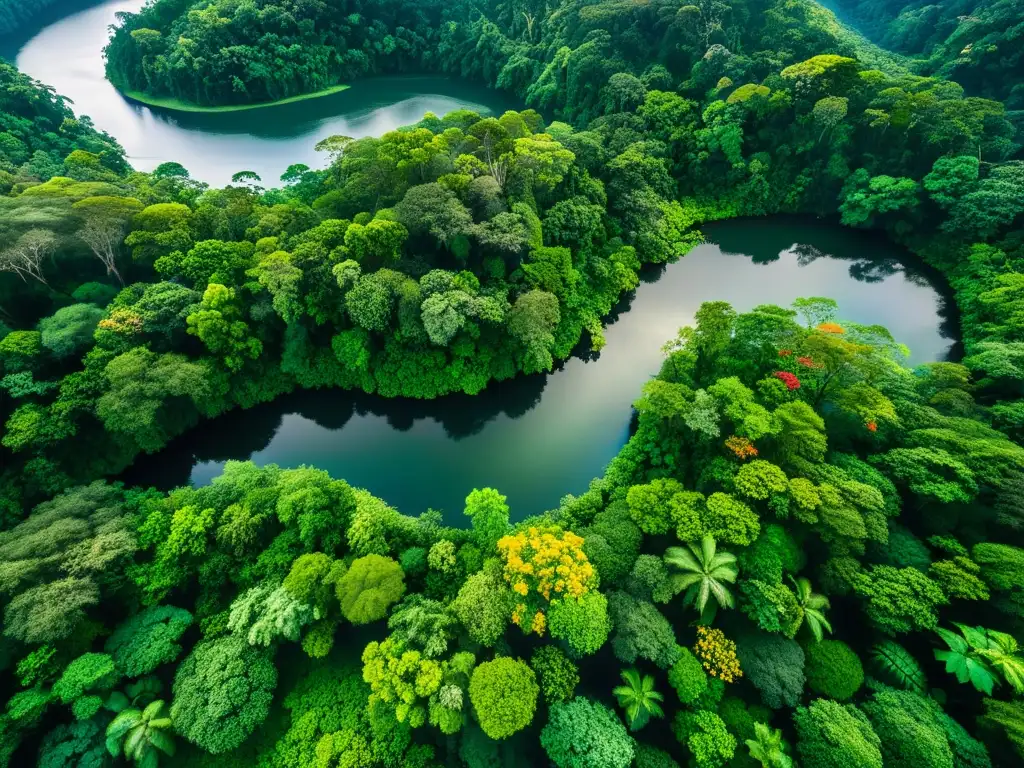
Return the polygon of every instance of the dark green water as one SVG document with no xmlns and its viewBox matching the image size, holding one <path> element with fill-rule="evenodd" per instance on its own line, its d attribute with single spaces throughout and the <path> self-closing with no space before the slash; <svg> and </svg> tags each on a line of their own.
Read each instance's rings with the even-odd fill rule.
<svg viewBox="0 0 1024 768">
<path fill-rule="evenodd" d="M 583 351 L 549 375 L 529 376 L 492 386 L 476 397 L 453 396 L 434 401 L 388 400 L 336 391 L 299 392 L 251 410 L 234 412 L 204 424 L 156 455 L 139 460 L 125 479 L 169 488 L 189 482 L 203 485 L 219 474 L 226 459 L 244 459 L 290 467 L 311 464 L 367 489 L 407 513 L 417 514 L 427 508 L 443 509 L 449 522 L 460 524 L 463 499 L 472 488 L 491 486 L 508 495 L 514 520 L 555 507 L 564 493 L 582 493 L 628 439 L 632 404 L 644 382 L 659 369 L 662 344 L 693 319 L 694 312 L 705 300 L 726 300 L 742 311 L 766 302 L 786 305 L 801 296 L 830 296 L 839 300 L 842 319 L 884 324 L 911 349 L 911 364 L 944 359 L 952 346 L 956 328 L 948 327 L 943 299 L 926 277 L 899 264 L 904 253 L 879 238 L 816 221 L 782 218 L 728 221 L 705 228 L 709 242 L 671 266 L 649 272 L 635 294 L 622 304 L 607 329 L 607 345 L 597 356 Z"/>
<path fill-rule="evenodd" d="M 327 97 L 251 111 L 224 113 L 184 113 L 151 108 L 128 101 L 105 79 L 102 50 L 108 40 L 108 29 L 118 11 L 135 11 L 143 5 L 142 0 L 116 0 L 82 10 L 82 1 L 70 2 L 62 9 L 70 15 L 54 20 L 62 8 L 50 8 L 50 17 L 40 17 L 40 28 L 0 44 L 0 54 L 16 61 L 18 68 L 72 100 L 76 113 L 91 116 L 96 127 L 119 139 L 134 167 L 149 171 L 164 161 L 179 161 L 196 178 L 221 187 L 239 170 L 252 170 L 261 176 L 265 185 L 273 186 L 289 165 L 302 162 L 314 168 L 322 167 L 326 159 L 313 148 L 318 141 L 335 133 L 352 137 L 378 136 L 390 130 L 419 121 L 426 111 L 441 115 L 456 109 L 471 109 L 484 114 L 499 114 L 522 106 L 501 92 L 463 81 L 439 77 L 393 77 L 354 81 L 349 90 Z"/>
</svg>

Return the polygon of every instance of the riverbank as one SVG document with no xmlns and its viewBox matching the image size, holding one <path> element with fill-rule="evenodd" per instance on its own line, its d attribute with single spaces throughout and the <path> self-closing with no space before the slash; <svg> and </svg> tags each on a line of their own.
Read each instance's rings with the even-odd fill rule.
<svg viewBox="0 0 1024 768">
<path fill-rule="evenodd" d="M 566 493 L 582 494 L 628 441 L 635 394 L 662 366 L 662 341 L 692 322 L 703 301 L 722 300 L 745 312 L 761 304 L 788 306 L 800 296 L 829 296 L 838 299 L 842 321 L 882 324 L 911 349 L 910 365 L 945 360 L 958 329 L 947 313 L 955 306 L 912 255 L 877 234 L 840 227 L 835 222 L 797 216 L 733 218 L 702 226 L 707 241 L 674 263 L 645 268 L 635 293 L 625 296 L 606 321 L 605 345 L 595 357 L 583 345 L 549 374 L 521 375 L 503 382 L 492 382 L 479 394 L 450 394 L 430 400 L 391 398 L 337 389 L 306 390 L 297 388 L 248 409 L 237 408 L 202 422 L 155 453 L 140 457 L 120 478 L 129 486 L 155 487 L 164 491 L 184 485 L 206 485 L 223 472 L 225 460 L 247 460 L 284 467 L 315 466 L 373 493 L 400 510 L 442 509 L 445 525 L 465 526 L 464 499 L 471 488 L 500 488 L 514 511 L 514 521 L 555 508 Z"/>
<path fill-rule="evenodd" d="M 138 91 L 119 91 L 126 99 L 152 107 L 168 110 L 195 113 L 218 113 L 239 112 L 277 106 L 325 97 L 347 90 L 351 87 L 345 83 L 314 92 L 290 97 L 269 102 L 263 102 L 252 104 L 213 106 L 203 106 L 173 98 L 166 98 L 154 97 Z"/>
</svg>

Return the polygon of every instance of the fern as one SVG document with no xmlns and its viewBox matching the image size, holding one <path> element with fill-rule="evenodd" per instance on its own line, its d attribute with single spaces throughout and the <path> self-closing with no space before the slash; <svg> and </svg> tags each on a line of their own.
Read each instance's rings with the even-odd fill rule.
<svg viewBox="0 0 1024 768">
<path fill-rule="evenodd" d="M 903 646 L 891 641 L 883 641 L 875 646 L 872 651 L 872 659 L 877 673 L 888 683 L 920 694 L 925 694 L 927 689 L 927 681 L 923 670 L 915 658 Z"/>
</svg>

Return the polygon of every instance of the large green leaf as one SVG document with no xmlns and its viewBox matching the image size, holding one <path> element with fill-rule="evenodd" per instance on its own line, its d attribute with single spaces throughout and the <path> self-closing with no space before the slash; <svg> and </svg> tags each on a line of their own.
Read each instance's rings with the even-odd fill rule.
<svg viewBox="0 0 1024 768">
<path fill-rule="evenodd" d="M 175 755 L 176 744 L 172 735 L 166 732 L 157 730 L 150 730 L 149 735 L 149 740 L 152 745 L 169 756 Z"/>
<path fill-rule="evenodd" d="M 121 755 L 121 744 L 125 736 L 142 721 L 142 712 L 137 709 L 128 709 L 121 712 L 111 721 L 106 730 L 106 746 L 111 755 L 115 757 Z"/>
<path fill-rule="evenodd" d="M 935 659 L 945 662 L 946 671 L 954 674 L 960 683 L 970 682 L 976 689 L 990 696 L 997 679 L 988 665 L 979 658 L 969 653 L 965 654 L 954 650 L 935 650 Z"/>
<path fill-rule="evenodd" d="M 872 660 L 880 676 L 886 681 L 896 686 L 922 694 L 927 691 L 927 681 L 923 670 L 915 658 L 904 648 L 895 642 L 886 640 L 875 646 L 872 652 Z"/>
<path fill-rule="evenodd" d="M 116 714 L 121 712 L 127 708 L 131 702 L 127 695 L 120 691 L 113 691 L 104 703 L 104 708 Z"/>
</svg>

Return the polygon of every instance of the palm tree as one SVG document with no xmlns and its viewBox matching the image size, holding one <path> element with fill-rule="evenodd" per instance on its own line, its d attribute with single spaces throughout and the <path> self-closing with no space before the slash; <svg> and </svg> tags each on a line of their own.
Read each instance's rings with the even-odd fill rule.
<svg viewBox="0 0 1024 768">
<path fill-rule="evenodd" d="M 159 751 L 171 757 L 175 752 L 175 743 L 170 732 L 172 721 L 167 714 L 165 701 L 157 700 L 152 702 L 142 710 L 131 708 L 123 710 L 111 721 L 106 731 L 106 746 L 111 755 L 116 757 L 123 753 L 127 759 L 135 762 L 139 768 L 156 768 L 159 760 Z"/>
<path fill-rule="evenodd" d="M 733 597 L 726 583 L 734 583 L 738 575 L 735 556 L 727 551 L 716 552 L 716 544 L 712 536 L 706 536 L 698 543 L 688 543 L 687 548 L 669 547 L 663 557 L 667 566 L 680 572 L 671 575 L 672 583 L 678 593 L 685 590 L 684 603 L 694 605 L 703 617 L 711 595 L 715 598 L 711 613 L 719 607 L 730 608 L 734 605 Z"/>
<path fill-rule="evenodd" d="M 613 691 L 625 713 L 631 731 L 637 731 L 646 725 L 652 717 L 664 717 L 664 712 L 659 704 L 665 697 L 654 689 L 654 676 L 647 675 L 642 677 L 636 669 L 622 670 L 621 677 L 626 684 L 616 687 Z"/>
<path fill-rule="evenodd" d="M 827 630 L 831 634 L 833 630 L 823 612 L 831 607 L 827 596 L 813 592 L 810 581 L 803 577 L 794 580 L 791 576 L 790 578 L 796 589 L 797 601 L 802 610 L 800 621 L 797 625 L 797 630 L 804 619 L 818 643 L 823 639 L 823 630 Z"/>
<path fill-rule="evenodd" d="M 774 730 L 764 723 L 754 723 L 755 738 L 746 740 L 745 743 L 748 748 L 750 756 L 754 760 L 759 761 L 762 768 L 792 768 L 792 759 L 785 754 L 781 729 Z"/>
</svg>

